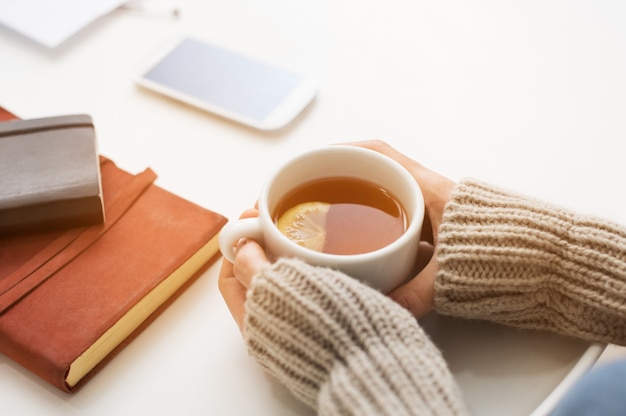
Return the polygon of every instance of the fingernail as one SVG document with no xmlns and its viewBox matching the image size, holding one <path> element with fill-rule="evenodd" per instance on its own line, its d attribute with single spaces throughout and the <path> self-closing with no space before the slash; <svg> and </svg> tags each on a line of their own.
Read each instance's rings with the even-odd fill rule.
<svg viewBox="0 0 626 416">
<path fill-rule="evenodd" d="M 248 239 L 244 238 L 243 238 L 241 239 L 239 239 L 237 243 L 235 248 L 235 252 L 238 252 L 246 243 L 247 245 Z"/>
</svg>

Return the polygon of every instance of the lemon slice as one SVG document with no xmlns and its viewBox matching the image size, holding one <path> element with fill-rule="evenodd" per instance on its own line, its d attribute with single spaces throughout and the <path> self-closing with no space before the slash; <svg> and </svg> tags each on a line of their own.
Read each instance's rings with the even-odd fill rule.
<svg viewBox="0 0 626 416">
<path fill-rule="evenodd" d="M 296 205 L 285 212 L 278 220 L 277 225 L 279 231 L 293 241 L 302 246 L 319 252 L 323 251 L 326 235 L 326 216 L 331 204 L 320 202 L 307 202 Z"/>
</svg>

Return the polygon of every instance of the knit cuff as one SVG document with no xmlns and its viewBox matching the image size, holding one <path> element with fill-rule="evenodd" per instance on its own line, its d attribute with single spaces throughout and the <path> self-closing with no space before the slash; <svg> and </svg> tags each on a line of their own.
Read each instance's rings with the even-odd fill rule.
<svg viewBox="0 0 626 416">
<path fill-rule="evenodd" d="M 421 329 L 412 315 L 384 295 L 339 272 L 307 265 L 297 260 L 281 259 L 255 277 L 246 302 L 245 336 L 250 354 L 271 373 L 290 389 L 295 396 L 322 414 L 392 414 L 397 415 L 414 414 L 435 409 L 446 414 L 462 414 L 463 406 L 458 389 L 440 354 Z"/>
<path fill-rule="evenodd" d="M 436 281 L 435 305 L 440 312 L 470 318 L 484 319 L 525 328 L 547 329 L 592 340 L 626 343 L 626 230 L 607 221 L 579 215 L 533 199 L 501 190 L 486 184 L 470 180 L 466 180 L 457 185 L 445 210 L 438 241 L 437 260 L 440 268 Z"/>
</svg>

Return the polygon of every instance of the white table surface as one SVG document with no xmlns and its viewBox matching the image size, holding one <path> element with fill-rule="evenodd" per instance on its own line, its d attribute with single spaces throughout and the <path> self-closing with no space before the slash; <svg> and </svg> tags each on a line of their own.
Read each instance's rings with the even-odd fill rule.
<svg viewBox="0 0 626 416">
<path fill-rule="evenodd" d="M 233 219 L 254 202 L 265 177 L 285 159 L 308 149 L 342 141 L 381 138 L 430 167 L 454 179 L 473 176 L 577 210 L 626 223 L 626 170 L 621 143 L 626 135 L 626 4 L 622 1 L 526 1 L 391 1 L 319 0 L 314 2 L 233 0 L 225 2 L 186 0 L 157 4 L 180 8 L 178 20 L 157 13 L 116 10 L 53 51 L 0 27 L 0 104 L 25 119 L 82 112 L 94 116 L 101 152 L 135 173 L 150 165 L 159 175 L 157 184 Z M 185 415 L 311 415 L 249 358 L 217 288 L 218 262 L 79 392 L 70 396 L 55 389 L 0 355 L 0 398 L 3 414 L 38 415 L 180 414 Z M 317 99 L 299 120 L 283 132 L 264 134 L 226 121 L 135 87 L 131 77 L 150 53 L 172 37 L 182 34 L 192 35 L 317 77 L 323 86 Z M 494 325 L 431 316 L 422 321 L 444 353 L 476 415 L 526 415 L 534 411 L 568 373 L 583 370 L 602 348 L 592 346 L 580 366 L 575 366 L 590 345 L 539 332 L 513 330 Z"/>
</svg>

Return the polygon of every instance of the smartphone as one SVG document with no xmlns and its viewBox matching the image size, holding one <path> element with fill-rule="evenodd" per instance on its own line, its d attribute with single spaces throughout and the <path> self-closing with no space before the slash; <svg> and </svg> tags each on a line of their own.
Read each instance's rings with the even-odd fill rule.
<svg viewBox="0 0 626 416">
<path fill-rule="evenodd" d="M 147 62 L 136 78 L 136 82 L 141 86 L 221 116 L 261 130 L 275 130 L 284 127 L 308 106 L 317 93 L 318 87 L 315 81 L 307 77 L 196 39 L 185 37 L 169 43 L 163 49 Z"/>
</svg>

